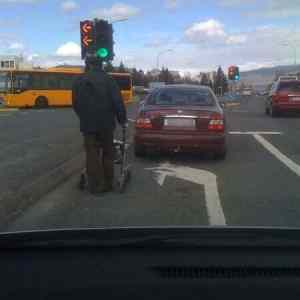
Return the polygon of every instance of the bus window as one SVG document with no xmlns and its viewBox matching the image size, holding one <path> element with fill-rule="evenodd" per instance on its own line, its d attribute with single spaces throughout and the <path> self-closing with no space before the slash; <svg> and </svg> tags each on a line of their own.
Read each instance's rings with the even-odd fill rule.
<svg viewBox="0 0 300 300">
<path fill-rule="evenodd" d="M 22 91 L 27 90 L 30 88 L 30 75 L 28 74 L 16 73 L 14 77 L 14 88 L 17 92 L 18 90 Z"/>
<path fill-rule="evenodd" d="M 131 90 L 131 82 L 130 77 L 122 76 L 113 75 L 113 77 L 121 90 Z"/>
<path fill-rule="evenodd" d="M 73 86 L 74 81 L 78 78 L 79 75 L 75 74 L 57 74 L 59 82 L 59 88 L 63 90 L 71 90 Z"/>
<path fill-rule="evenodd" d="M 32 73 L 32 88 L 35 90 L 49 90 L 58 89 L 59 87 L 59 79 L 56 74 L 48 73 Z"/>
<path fill-rule="evenodd" d="M 0 75 L 0 92 L 6 92 L 9 87 L 8 84 L 9 77 L 9 73 L 5 72 L 1 72 Z"/>
<path fill-rule="evenodd" d="M 51 74 L 47 74 L 46 79 L 47 77 L 47 89 L 49 90 L 58 89 L 59 87 L 59 77 L 58 79 L 57 74 L 53 74 L 49 73 Z"/>
</svg>

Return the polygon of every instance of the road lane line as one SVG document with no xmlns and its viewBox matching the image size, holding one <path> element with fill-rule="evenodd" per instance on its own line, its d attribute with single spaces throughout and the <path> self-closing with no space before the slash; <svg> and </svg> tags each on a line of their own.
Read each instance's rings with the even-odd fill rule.
<svg viewBox="0 0 300 300">
<path fill-rule="evenodd" d="M 229 134 L 232 135 L 256 135 L 254 134 L 263 135 L 282 135 L 282 132 L 270 131 L 244 131 L 246 132 L 238 131 L 230 131 Z"/>
<path fill-rule="evenodd" d="M 266 149 L 272 154 L 280 161 L 292 171 L 299 176 L 300 176 L 300 166 L 290 159 L 264 138 L 261 135 L 257 134 L 253 134 L 254 138 Z"/>
<path fill-rule="evenodd" d="M 128 119 L 129 122 L 135 122 L 135 120 L 133 119 Z"/>
</svg>

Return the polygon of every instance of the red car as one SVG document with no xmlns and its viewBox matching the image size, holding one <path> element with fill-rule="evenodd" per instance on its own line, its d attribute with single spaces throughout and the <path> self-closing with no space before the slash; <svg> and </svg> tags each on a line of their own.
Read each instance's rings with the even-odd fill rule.
<svg viewBox="0 0 300 300">
<path fill-rule="evenodd" d="M 284 80 L 280 80 L 273 84 L 266 102 L 266 107 L 265 109 L 266 113 L 273 117 L 279 116 L 283 112 L 300 112 L 300 80 Z"/>
<path fill-rule="evenodd" d="M 226 152 L 226 140 L 225 119 L 223 110 L 212 90 L 205 86 L 183 85 L 169 85 L 157 89 L 151 92 L 142 103 L 139 110 L 135 125 L 136 129 L 135 134 L 135 155 L 140 156 L 145 155 L 147 149 L 167 150 L 176 152 L 185 151 L 209 152 L 214 154 L 216 158 L 225 158 Z"/>
</svg>

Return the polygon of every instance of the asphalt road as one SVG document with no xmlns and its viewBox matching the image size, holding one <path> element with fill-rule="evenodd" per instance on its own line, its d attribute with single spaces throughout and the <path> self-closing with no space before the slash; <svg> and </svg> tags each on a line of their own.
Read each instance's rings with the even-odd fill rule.
<svg viewBox="0 0 300 300">
<path fill-rule="evenodd" d="M 154 155 L 144 158 L 134 158 L 130 147 L 133 172 L 132 179 L 126 190 L 125 194 L 111 193 L 101 197 L 95 197 L 75 189 L 78 179 L 77 175 L 41 200 L 8 226 L 5 230 L 20 230 L 86 227 L 146 226 L 219 225 L 246 226 L 300 226 L 300 127 L 299 116 L 288 116 L 272 119 L 264 114 L 264 101 L 262 97 L 253 97 L 247 101 L 243 101 L 240 106 L 231 107 L 226 109 L 228 125 L 228 155 L 224 161 L 215 161 L 208 155 L 170 154 L 162 156 Z M 133 128 L 132 124 L 129 133 L 129 140 L 132 139 Z M 134 108 L 130 113 L 130 117 L 134 119 Z"/>
<path fill-rule="evenodd" d="M 6 111 L 0 110 L 0 138 L 1 142 L 0 153 L 0 202 L 5 200 L 8 196 L 13 195 L 24 186 L 32 182 L 47 172 L 75 156 L 82 148 L 82 142 L 78 130 L 78 121 L 72 109 L 26 110 L 14 110 Z"/>
</svg>

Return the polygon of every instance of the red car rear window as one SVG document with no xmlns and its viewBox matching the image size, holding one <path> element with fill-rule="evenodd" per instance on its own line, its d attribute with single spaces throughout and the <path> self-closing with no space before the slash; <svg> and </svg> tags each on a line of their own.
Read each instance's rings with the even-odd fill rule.
<svg viewBox="0 0 300 300">
<path fill-rule="evenodd" d="M 181 89 L 174 88 L 170 89 L 160 89 L 155 92 L 149 100 L 147 104 L 156 105 L 177 106 L 181 105 L 194 106 L 214 106 L 215 102 L 214 98 L 212 94 L 209 90 L 193 89 Z"/>
<path fill-rule="evenodd" d="M 282 91 L 295 92 L 300 92 L 300 81 L 293 81 L 289 82 L 281 82 L 279 85 L 278 91 Z"/>
</svg>

